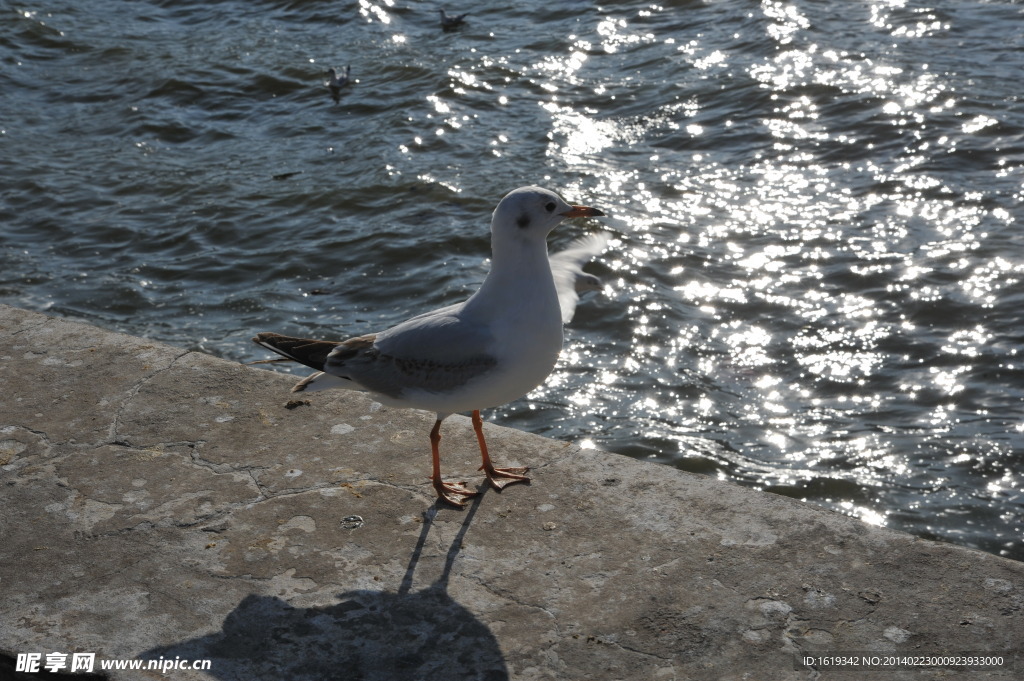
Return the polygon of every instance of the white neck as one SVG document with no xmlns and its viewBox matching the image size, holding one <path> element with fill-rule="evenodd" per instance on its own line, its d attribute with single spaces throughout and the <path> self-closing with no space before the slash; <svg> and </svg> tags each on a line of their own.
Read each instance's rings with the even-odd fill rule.
<svg viewBox="0 0 1024 681">
<path fill-rule="evenodd" d="M 548 257 L 546 242 L 541 240 L 510 239 L 493 245 L 491 269 L 480 288 L 467 304 L 471 306 L 474 299 L 485 296 L 497 307 L 506 308 L 511 305 L 528 307 L 542 310 L 549 307 L 558 313 L 558 300 Z"/>
</svg>

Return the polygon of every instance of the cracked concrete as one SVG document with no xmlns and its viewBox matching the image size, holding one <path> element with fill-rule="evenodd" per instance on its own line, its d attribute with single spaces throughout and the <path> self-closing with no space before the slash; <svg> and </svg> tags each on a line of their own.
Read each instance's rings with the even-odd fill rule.
<svg viewBox="0 0 1024 681">
<path fill-rule="evenodd" d="M 361 394 L 322 393 L 289 405 L 291 377 L 0 305 L 0 537 L 0 653 L 95 652 L 98 659 L 211 659 L 211 670 L 108 672 L 111 679 L 614 679 L 1020 678 L 1021 669 L 960 670 L 947 668 L 825 672 L 793 664 L 799 652 L 995 653 L 1011 659 L 1024 650 L 1024 565 L 967 549 L 920 540 L 783 498 L 662 467 L 486 424 L 492 453 L 502 465 L 531 465 L 534 482 L 484 494 L 464 511 L 436 507 L 428 479 L 430 414 L 384 408 Z M 445 474 L 481 486 L 475 440 L 468 419 L 453 417 L 442 429 Z"/>
</svg>

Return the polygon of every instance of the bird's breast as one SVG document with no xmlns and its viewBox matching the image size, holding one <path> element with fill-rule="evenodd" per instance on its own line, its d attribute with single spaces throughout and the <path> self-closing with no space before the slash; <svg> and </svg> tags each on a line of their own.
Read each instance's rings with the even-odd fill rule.
<svg viewBox="0 0 1024 681">
<path fill-rule="evenodd" d="M 496 331 L 496 355 L 500 366 L 509 377 L 507 381 L 516 386 L 513 392 L 520 392 L 517 397 L 530 391 L 542 383 L 554 368 L 561 350 L 563 340 L 561 318 L 556 300 L 548 309 L 533 309 L 526 314 L 506 316 Z"/>
</svg>

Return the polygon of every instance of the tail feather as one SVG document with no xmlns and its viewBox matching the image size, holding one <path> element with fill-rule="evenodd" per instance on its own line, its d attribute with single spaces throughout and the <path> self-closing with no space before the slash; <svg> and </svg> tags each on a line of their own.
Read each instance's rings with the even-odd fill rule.
<svg viewBox="0 0 1024 681">
<path fill-rule="evenodd" d="M 306 339 L 286 336 L 271 332 L 264 332 L 256 335 L 252 340 L 264 348 L 274 351 L 288 359 L 296 361 L 319 371 L 323 371 L 328 355 L 341 343 L 337 341 L 326 341 Z"/>
<path fill-rule="evenodd" d="M 299 381 L 292 389 L 291 392 L 311 392 L 337 388 L 362 391 L 363 388 L 349 379 L 322 372 L 317 372 Z"/>
</svg>

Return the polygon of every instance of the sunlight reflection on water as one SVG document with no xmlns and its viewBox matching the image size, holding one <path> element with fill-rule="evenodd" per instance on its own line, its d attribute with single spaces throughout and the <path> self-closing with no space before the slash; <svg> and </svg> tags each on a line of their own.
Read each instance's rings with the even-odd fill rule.
<svg viewBox="0 0 1024 681">
<path fill-rule="evenodd" d="M 316 3 L 53 2 L 46 12 L 18 11 L 0 28 L 10 102 L 0 135 L 11 163 L 4 172 L 1 291 L 4 301 L 89 319 L 122 330 L 244 361 L 260 358 L 248 338 L 266 329 L 315 336 L 368 332 L 467 295 L 486 272 L 485 217 L 502 191 L 535 182 L 606 210 L 610 218 L 556 229 L 551 245 L 557 249 L 584 229 L 612 230 L 610 249 L 591 266 L 605 288 L 585 297 L 567 334 L 563 357 L 551 379 L 528 398 L 491 413 L 498 422 L 822 503 L 865 520 L 1022 557 L 1024 424 L 1022 237 L 1024 121 L 1019 88 L 1024 59 L 1021 7 L 1007 0 L 928 4 L 898 0 L 846 2 L 747 0 L 593 3 L 477 3 L 461 30 L 442 32 L 435 7 L 368 0 L 343 8 Z M 351 64 L 354 82 L 335 104 L 322 87 L 324 69 Z"/>
<path fill-rule="evenodd" d="M 951 30 L 932 10 L 913 10 L 914 21 L 906 23 L 904 2 L 871 3 L 867 23 L 879 31 L 879 43 L 844 47 L 794 4 L 762 2 L 763 30 L 777 48 L 757 61 L 702 34 L 680 46 L 664 44 L 663 58 L 693 69 L 663 79 L 666 102 L 643 115 L 621 114 L 555 97 L 541 106 L 552 116 L 549 152 L 587 179 L 571 189 L 610 201 L 621 240 L 602 264 L 613 274 L 607 292 L 627 330 L 596 354 L 573 338 L 555 381 L 535 392 L 538 400 L 556 390 L 568 392 L 572 417 L 596 414 L 595 444 L 628 440 L 614 431 L 622 428 L 644 443 L 633 451 L 688 467 L 691 434 L 715 434 L 728 446 L 712 464 L 732 477 L 798 496 L 810 495 L 878 526 L 889 522 L 885 501 L 896 480 L 911 480 L 910 490 L 939 492 L 919 517 L 948 512 L 957 494 L 935 470 L 934 455 L 951 450 L 973 461 L 990 456 L 999 476 L 982 493 L 1021 501 L 1019 476 L 1006 467 L 1022 441 L 1007 441 L 1006 427 L 1022 414 L 1019 392 L 1005 406 L 1013 411 L 998 415 L 963 397 L 979 369 L 971 360 L 990 355 L 993 336 L 982 316 L 1020 283 L 1021 257 L 992 251 L 987 238 L 1014 223 L 1008 195 L 990 187 L 965 190 L 940 158 L 956 153 L 968 138 L 1000 124 L 994 115 L 965 112 L 961 96 L 942 70 L 914 57 L 908 43 Z M 614 54 L 659 41 L 636 23 L 666 9 L 651 5 L 633 17 L 605 17 L 594 27 L 604 53 Z M 610 91 L 587 73 L 586 40 L 575 53 L 548 58 L 537 68 L 552 79 L 547 91 L 592 87 L 594 96 Z M 723 132 L 763 138 L 761 148 L 738 163 L 711 141 Z M 716 93 L 699 81 L 716 79 L 726 91 L 742 80 L 766 92 L 759 104 Z M 570 367 L 597 364 L 595 380 L 573 382 Z M 634 73 L 627 68 L 610 100 L 626 98 Z M 1006 548 L 1016 547 L 1015 516 L 1001 533 Z M 979 451 L 979 431 L 999 439 Z M 886 34 L 900 45 L 881 43 Z"/>
</svg>

